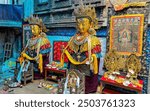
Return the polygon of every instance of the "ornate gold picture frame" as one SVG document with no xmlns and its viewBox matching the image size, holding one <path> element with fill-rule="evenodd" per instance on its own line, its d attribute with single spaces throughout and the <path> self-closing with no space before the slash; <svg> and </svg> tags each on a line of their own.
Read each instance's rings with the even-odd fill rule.
<svg viewBox="0 0 150 111">
<path fill-rule="evenodd" d="M 142 41 L 143 35 L 144 19 L 144 14 L 131 14 L 133 15 L 129 15 L 113 16 L 111 17 L 110 28 L 110 45 L 109 49 L 115 48 L 117 51 L 118 52 L 123 55 L 129 55 L 134 52 L 135 52 L 137 56 L 143 55 L 142 54 Z"/>
</svg>

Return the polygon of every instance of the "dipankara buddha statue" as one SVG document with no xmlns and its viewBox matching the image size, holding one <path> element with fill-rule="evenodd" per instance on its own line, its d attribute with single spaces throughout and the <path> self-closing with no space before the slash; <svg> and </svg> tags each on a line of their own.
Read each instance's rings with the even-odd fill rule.
<svg viewBox="0 0 150 111">
<path fill-rule="evenodd" d="M 96 34 L 95 28 L 96 30 L 98 27 L 98 21 L 96 17 L 96 15 L 95 8 L 94 8 L 89 5 L 87 6 L 83 5 L 83 2 L 81 1 L 79 6 L 74 10 L 74 14 L 76 18 L 77 33 L 72 37 L 71 38 L 67 45 L 64 49 L 61 56 L 61 62 L 59 66 L 63 67 L 64 63 L 64 55 L 66 55 L 69 60 L 69 69 L 76 69 L 80 71 L 81 73 L 85 75 L 85 93 L 91 93 L 96 91 L 97 90 L 98 82 L 98 73 L 99 61 L 101 49 L 101 44 L 99 39 L 95 36 Z"/>
<path fill-rule="evenodd" d="M 33 16 L 29 18 L 28 21 L 29 22 L 32 33 L 33 36 L 29 39 L 23 51 L 21 53 L 21 57 L 20 55 L 19 60 L 21 64 L 26 60 L 32 61 L 36 61 L 38 63 L 38 67 L 40 71 L 41 74 L 43 71 L 43 56 L 48 55 L 49 55 L 50 51 L 50 46 L 51 48 L 50 42 L 46 36 L 45 32 L 47 31 L 45 26 L 44 25 L 42 21 L 42 19 L 41 19 L 37 16 L 35 17 Z"/>
</svg>

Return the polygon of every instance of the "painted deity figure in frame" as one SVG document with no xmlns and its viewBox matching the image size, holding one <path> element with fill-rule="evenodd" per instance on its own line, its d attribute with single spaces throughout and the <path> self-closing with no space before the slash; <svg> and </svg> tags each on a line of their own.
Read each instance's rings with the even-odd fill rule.
<svg viewBox="0 0 150 111">
<path fill-rule="evenodd" d="M 110 33 L 110 51 L 112 48 L 116 48 L 119 53 L 125 55 L 129 55 L 133 52 L 137 52 L 136 53 L 138 56 L 142 54 L 142 43 L 143 39 L 144 19 L 144 15 L 142 14 L 132 14 L 130 15 L 113 16 L 112 15 L 110 26 L 111 24 Z"/>
</svg>

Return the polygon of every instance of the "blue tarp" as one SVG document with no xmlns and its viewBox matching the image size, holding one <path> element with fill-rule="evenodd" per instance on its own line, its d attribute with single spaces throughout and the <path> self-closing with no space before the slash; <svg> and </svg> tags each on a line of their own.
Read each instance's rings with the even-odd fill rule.
<svg viewBox="0 0 150 111">
<path fill-rule="evenodd" d="M 21 27 L 22 23 L 23 13 L 23 6 L 21 5 L 12 5 L 4 4 L 0 4 L 0 26 L 11 27 Z"/>
</svg>

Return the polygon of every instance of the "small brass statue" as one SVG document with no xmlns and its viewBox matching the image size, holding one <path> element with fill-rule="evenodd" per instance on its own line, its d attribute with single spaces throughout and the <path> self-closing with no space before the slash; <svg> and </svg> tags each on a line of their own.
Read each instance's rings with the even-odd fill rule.
<svg viewBox="0 0 150 111">
<path fill-rule="evenodd" d="M 124 63 L 125 59 L 114 50 L 109 51 L 106 55 L 104 60 L 104 64 L 107 70 L 108 70 L 104 75 L 105 77 L 110 79 L 113 80 L 117 79 L 120 74 L 119 70 L 124 68 L 125 67 Z"/>
<path fill-rule="evenodd" d="M 127 58 L 126 65 L 127 69 L 127 73 L 125 81 L 122 83 L 127 86 L 131 83 L 136 86 L 139 84 L 138 80 L 137 79 L 138 73 L 139 73 L 141 69 L 141 65 L 140 61 L 136 55 L 137 54 L 132 54 Z"/>
</svg>

